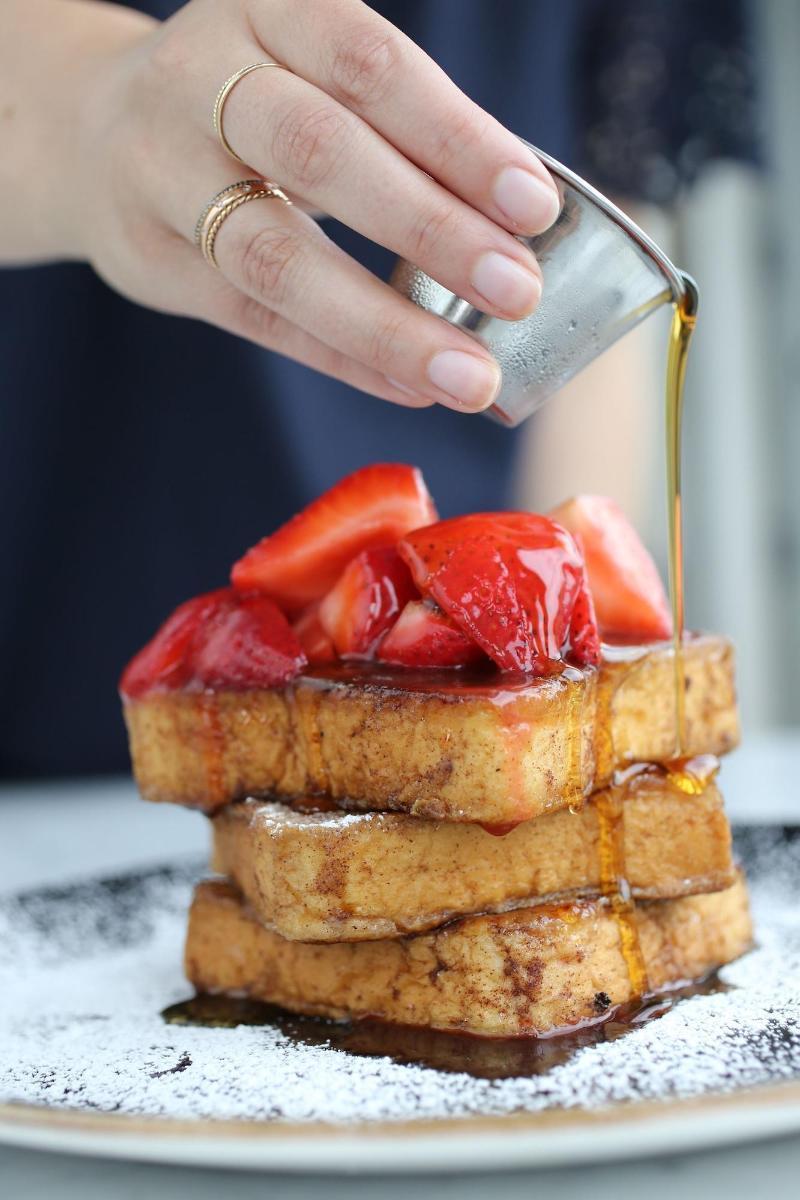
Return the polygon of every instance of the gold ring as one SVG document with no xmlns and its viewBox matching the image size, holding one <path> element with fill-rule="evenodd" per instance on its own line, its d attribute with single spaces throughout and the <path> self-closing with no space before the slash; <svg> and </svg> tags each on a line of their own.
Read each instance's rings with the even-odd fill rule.
<svg viewBox="0 0 800 1200">
<path fill-rule="evenodd" d="M 258 198 L 271 198 L 278 199 L 288 206 L 292 206 L 291 200 L 277 184 L 260 179 L 248 179 L 229 185 L 216 194 L 203 210 L 195 226 L 195 241 L 207 262 L 218 268 L 214 248 L 217 236 L 222 225 L 229 215 L 243 204 Z"/>
<path fill-rule="evenodd" d="M 248 65 L 236 72 L 225 81 L 218 93 L 215 100 L 213 112 L 213 124 L 215 132 L 226 152 L 236 160 L 244 165 L 248 165 L 233 149 L 227 140 L 223 128 L 223 115 L 226 102 L 230 93 L 237 83 L 251 72 L 263 68 L 273 67 L 290 70 L 282 64 L 274 61 L 265 60 Z"/>
</svg>

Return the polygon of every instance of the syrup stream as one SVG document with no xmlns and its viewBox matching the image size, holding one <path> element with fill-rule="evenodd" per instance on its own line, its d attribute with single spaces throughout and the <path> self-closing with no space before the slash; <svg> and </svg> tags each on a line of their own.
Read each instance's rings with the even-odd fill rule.
<svg viewBox="0 0 800 1200">
<path fill-rule="evenodd" d="M 673 648 L 675 683 L 675 758 L 680 758 L 686 753 L 685 698 L 683 639 L 685 622 L 684 603 L 684 576 L 682 518 L 681 455 L 684 380 L 688 352 L 696 321 L 696 295 L 691 285 L 682 298 L 674 304 L 669 340 L 666 381 L 666 426 L 669 583 L 673 628 Z"/>
<path fill-rule="evenodd" d="M 708 780 L 687 770 L 686 752 L 685 677 L 683 642 L 685 624 L 681 460 L 684 384 L 688 352 L 696 322 L 696 292 L 690 282 L 683 296 L 674 303 L 669 339 L 666 375 L 666 460 L 670 599 L 673 627 L 673 651 L 675 726 L 674 761 L 667 766 L 671 781 L 687 794 L 699 794 Z M 639 997 L 647 993 L 648 979 L 638 935 L 635 913 L 625 872 L 623 819 L 621 789 L 616 785 L 597 797 L 601 878 L 601 888 L 610 901 L 616 920 L 633 996 Z"/>
<path fill-rule="evenodd" d="M 199 747 L 202 755 L 205 782 L 206 802 L 210 807 L 215 807 L 224 802 L 227 796 L 224 763 L 224 746 L 225 738 L 220 715 L 218 696 L 212 692 L 204 692 L 198 698 L 198 706 L 201 717 L 203 734 Z"/>
<path fill-rule="evenodd" d="M 620 948 L 627 967 L 632 999 L 638 999 L 648 993 L 649 984 L 646 966 L 640 944 L 634 906 L 626 873 L 624 846 L 624 786 L 615 785 L 598 793 L 594 799 L 598 822 L 598 846 L 601 892 L 609 901 L 616 921 L 620 942 Z"/>
</svg>

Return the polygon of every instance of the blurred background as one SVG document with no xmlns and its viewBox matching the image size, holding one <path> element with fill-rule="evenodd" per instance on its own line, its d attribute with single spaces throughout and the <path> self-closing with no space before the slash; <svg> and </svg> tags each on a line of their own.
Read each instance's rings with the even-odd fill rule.
<svg viewBox="0 0 800 1200">
<path fill-rule="evenodd" d="M 616 6 L 627 9 L 595 84 L 582 131 L 585 174 L 611 194 L 675 261 L 700 281 L 700 312 L 687 373 L 684 457 L 687 618 L 691 626 L 728 632 L 737 644 L 739 691 L 745 733 L 797 725 L 800 720 L 800 472 L 800 319 L 800 230 L 796 219 L 800 187 L 800 5 L 793 0 L 767 0 L 763 3 L 703 5 L 705 27 L 682 43 L 674 5 Z M 576 490 L 612 494 L 635 521 L 666 574 L 666 523 L 662 400 L 669 314 L 662 309 L 590 367 L 525 426 L 517 467 L 517 490 L 523 505 L 543 509 Z M 680 63 L 669 62 L 673 35 L 681 45 Z"/>
<path fill-rule="evenodd" d="M 389 458 L 420 464 L 444 514 L 511 504 L 543 509 L 579 490 L 613 494 L 665 565 L 663 395 L 668 313 L 659 312 L 585 372 L 514 435 L 478 417 L 392 409 L 209 328 L 136 308 L 107 289 L 84 265 L 0 271 L 0 542 L 6 574 L 0 601 L 0 776 L 10 779 L 126 771 L 128 752 L 114 689 L 123 664 L 179 601 L 223 582 L 233 558 L 342 474 L 365 462 Z M 800 190 L 800 4 L 793 0 L 411 0 L 373 4 L 430 52 L 468 93 L 516 131 L 582 173 L 631 213 L 700 285 L 700 319 L 688 370 L 685 452 L 688 623 L 732 634 L 738 644 L 740 691 L 746 733 L 793 728 L 800 723 L 800 424 L 800 234 L 795 217 Z M 331 236 L 386 276 L 392 256 L 335 226 Z M 178 5 L 145 0 L 139 6 L 165 18 Z"/>
</svg>

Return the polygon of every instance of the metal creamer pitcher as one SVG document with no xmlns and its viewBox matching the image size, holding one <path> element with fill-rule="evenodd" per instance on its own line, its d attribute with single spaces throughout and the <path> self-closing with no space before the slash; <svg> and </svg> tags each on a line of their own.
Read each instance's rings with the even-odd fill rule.
<svg viewBox="0 0 800 1200">
<path fill-rule="evenodd" d="M 678 270 L 647 235 L 603 195 L 563 165 L 531 146 L 552 174 L 563 201 L 556 224 L 542 234 L 520 239 L 536 254 L 543 276 L 543 297 L 532 316 L 513 322 L 483 313 L 404 260 L 399 260 L 391 278 L 392 285 L 415 303 L 478 338 L 498 360 L 504 374 L 501 390 L 488 415 L 511 427 L 518 425 L 579 371 L 662 304 L 686 299 L 690 311 L 696 309 L 697 288 L 690 276 Z"/>
</svg>

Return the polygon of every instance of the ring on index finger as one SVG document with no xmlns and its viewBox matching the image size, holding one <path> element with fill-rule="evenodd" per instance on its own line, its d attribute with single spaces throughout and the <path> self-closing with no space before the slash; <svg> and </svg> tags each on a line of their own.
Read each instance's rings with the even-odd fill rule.
<svg viewBox="0 0 800 1200">
<path fill-rule="evenodd" d="M 214 104 L 213 113 L 213 126 L 220 143 L 228 154 L 243 165 L 249 165 L 232 148 L 225 135 L 223 125 L 224 108 L 231 91 L 245 76 L 259 69 L 272 67 L 290 71 L 284 64 L 270 60 L 265 60 L 247 65 L 236 72 L 225 81 L 217 94 Z"/>
</svg>

